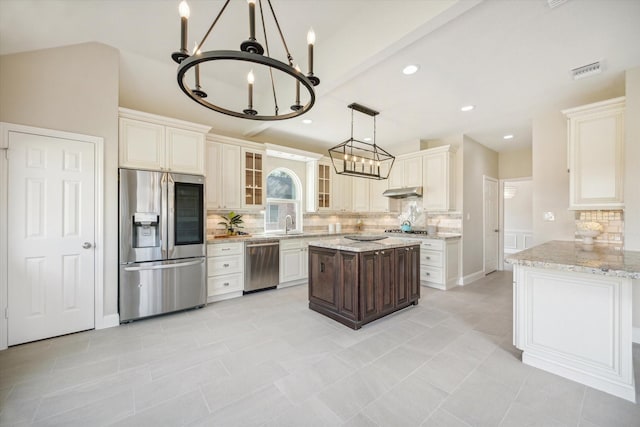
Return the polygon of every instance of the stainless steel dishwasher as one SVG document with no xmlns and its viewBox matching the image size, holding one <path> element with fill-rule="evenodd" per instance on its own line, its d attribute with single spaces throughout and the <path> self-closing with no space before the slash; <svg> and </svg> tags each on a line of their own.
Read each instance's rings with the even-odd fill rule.
<svg viewBox="0 0 640 427">
<path fill-rule="evenodd" d="M 244 291 L 249 292 L 263 289 L 276 287 L 279 282 L 279 240 L 268 240 L 270 241 L 252 242 L 245 243 L 245 278 Z"/>
</svg>

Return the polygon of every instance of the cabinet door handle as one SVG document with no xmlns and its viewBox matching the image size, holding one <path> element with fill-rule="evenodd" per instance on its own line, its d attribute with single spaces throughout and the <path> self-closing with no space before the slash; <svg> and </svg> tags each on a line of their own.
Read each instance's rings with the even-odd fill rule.
<svg viewBox="0 0 640 427">
<path fill-rule="evenodd" d="M 224 266 L 222 267 L 226 267 L 224 268 L 231 266 L 227 263 L 226 263 L 222 265 Z"/>
<path fill-rule="evenodd" d="M 378 255 L 379 253 L 380 252 L 375 252 L 374 255 Z"/>
<path fill-rule="evenodd" d="M 222 248 L 221 251 L 228 251 L 231 249 L 229 248 Z"/>
<path fill-rule="evenodd" d="M 409 248 L 405 248 L 405 251 L 409 251 Z"/>
<path fill-rule="evenodd" d="M 228 286 L 231 284 L 229 282 L 225 282 L 224 284 L 223 282 L 223 286 Z"/>
<path fill-rule="evenodd" d="M 428 272 L 425 273 L 427 274 L 425 275 L 430 276 L 430 273 Z"/>
<path fill-rule="evenodd" d="M 424 257 L 428 260 L 429 260 L 432 258 L 428 256 Z"/>
<path fill-rule="evenodd" d="M 325 270 L 325 265 L 324 263 L 320 263 L 320 272 L 324 272 Z"/>
</svg>

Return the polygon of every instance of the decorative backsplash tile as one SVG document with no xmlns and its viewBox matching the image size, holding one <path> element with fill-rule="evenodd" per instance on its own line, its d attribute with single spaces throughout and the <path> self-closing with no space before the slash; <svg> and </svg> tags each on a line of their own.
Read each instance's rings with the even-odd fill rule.
<svg viewBox="0 0 640 427">
<path fill-rule="evenodd" d="M 602 229 L 600 234 L 593 239 L 598 243 L 606 243 L 619 245 L 623 245 L 624 241 L 624 214 L 622 210 L 599 210 L 595 211 L 575 211 L 576 229 L 576 239 L 580 241 L 581 237 L 578 233 L 578 229 L 590 227 L 587 223 L 597 223 L 601 225 Z"/>
<path fill-rule="evenodd" d="M 386 229 L 400 228 L 403 218 L 412 218 L 412 227 L 424 229 L 429 225 L 437 226 L 437 231 L 444 232 L 460 232 L 461 219 L 460 214 L 454 215 L 443 214 L 434 216 L 425 214 L 417 209 L 413 210 L 413 217 L 411 208 L 409 204 L 407 210 L 399 215 L 398 213 L 328 213 L 323 212 L 303 214 L 303 231 L 308 232 L 321 232 L 328 231 L 330 223 L 334 225 L 339 224 L 342 232 L 381 232 Z M 264 214 L 257 212 L 246 212 L 238 211 L 243 215 L 244 227 L 240 230 L 253 234 L 264 232 Z M 224 227 L 217 224 L 221 220 L 220 215 L 224 212 L 208 211 L 207 220 L 208 235 L 224 234 Z"/>
</svg>

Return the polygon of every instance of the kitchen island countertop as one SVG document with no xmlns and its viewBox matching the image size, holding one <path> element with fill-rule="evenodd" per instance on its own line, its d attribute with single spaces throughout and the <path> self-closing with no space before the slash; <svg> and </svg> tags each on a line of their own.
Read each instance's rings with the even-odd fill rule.
<svg viewBox="0 0 640 427">
<path fill-rule="evenodd" d="M 550 241 L 526 250 L 505 257 L 507 263 L 539 268 L 578 272 L 635 279 L 640 279 L 640 251 L 625 251 L 610 245 L 586 245 L 571 241 Z"/>
<path fill-rule="evenodd" d="M 420 239 L 402 239 L 383 236 L 386 237 L 380 240 L 368 241 L 362 241 L 352 240 L 345 237 L 313 241 L 309 241 L 309 246 L 313 246 L 318 247 L 343 251 L 354 252 L 363 252 L 413 246 L 421 243 Z M 369 236 L 366 235 L 361 235 L 365 238 Z"/>
</svg>

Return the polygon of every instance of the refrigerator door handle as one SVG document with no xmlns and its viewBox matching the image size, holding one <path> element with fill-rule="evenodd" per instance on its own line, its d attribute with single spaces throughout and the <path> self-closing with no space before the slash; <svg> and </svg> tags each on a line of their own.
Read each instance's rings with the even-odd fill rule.
<svg viewBox="0 0 640 427">
<path fill-rule="evenodd" d="M 160 230 L 161 248 L 162 258 L 167 259 L 168 242 L 167 235 L 167 224 L 168 220 L 167 211 L 167 174 L 163 173 L 160 181 L 161 185 L 161 226 Z"/>
<path fill-rule="evenodd" d="M 170 173 L 166 173 L 168 185 L 167 194 L 167 207 L 168 219 L 167 223 L 168 239 L 168 247 L 167 245 L 168 258 L 174 257 L 175 241 L 175 221 L 176 217 L 175 206 L 175 182 L 172 175 Z"/>
<path fill-rule="evenodd" d="M 124 270 L 129 272 L 130 271 L 158 270 L 163 269 L 169 269 L 174 268 L 185 267 L 200 264 L 204 262 L 204 259 L 200 259 L 198 260 L 179 263 L 164 264 L 149 266 L 145 266 L 125 267 Z"/>
</svg>

